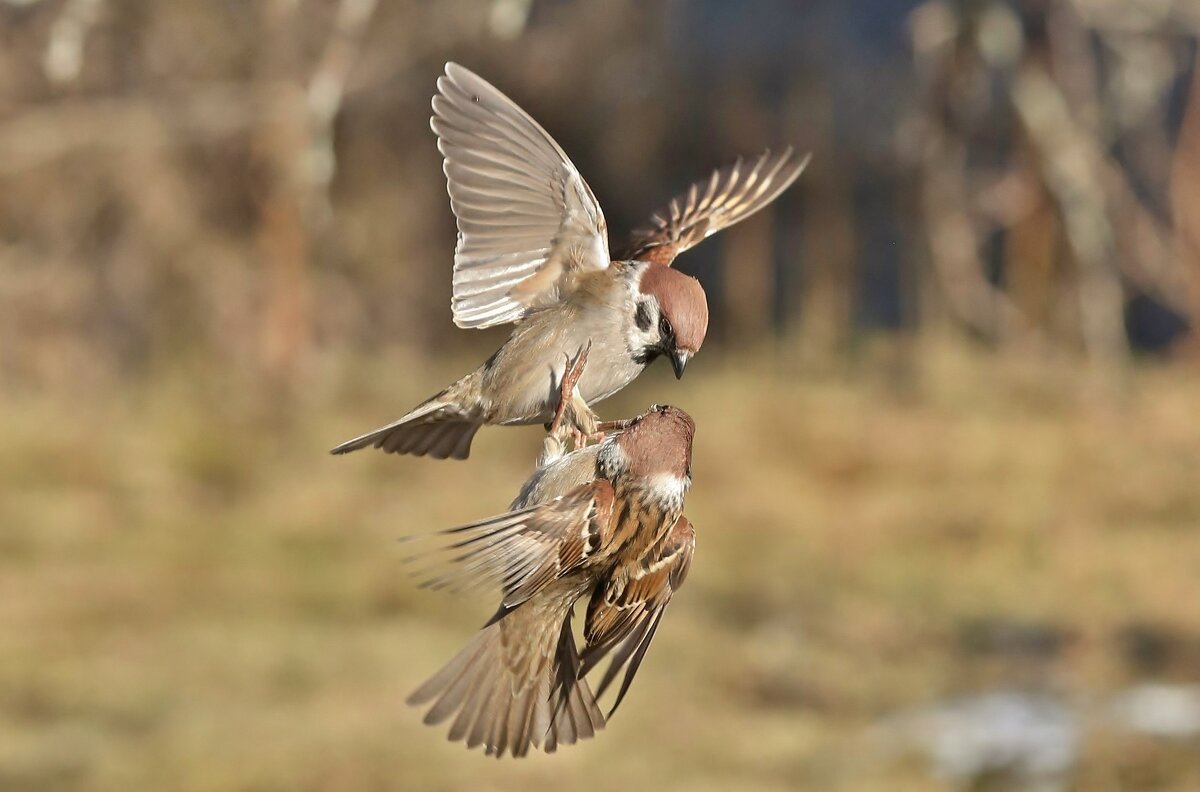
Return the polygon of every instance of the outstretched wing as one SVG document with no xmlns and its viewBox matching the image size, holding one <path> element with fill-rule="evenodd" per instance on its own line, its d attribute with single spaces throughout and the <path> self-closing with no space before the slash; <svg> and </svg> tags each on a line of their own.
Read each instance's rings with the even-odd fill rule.
<svg viewBox="0 0 1200 792">
<path fill-rule="evenodd" d="M 552 304 L 571 291 L 576 275 L 609 267 L 610 261 L 605 220 L 594 195 L 571 161 L 546 131 L 510 99 L 468 69 L 448 62 L 432 103 L 431 127 L 438 137 L 450 198 L 459 231 L 454 263 L 452 308 L 455 323 L 462 328 L 481 328 L 518 320 L 528 308 Z"/>
<path fill-rule="evenodd" d="M 414 551 L 409 561 L 415 564 L 414 572 L 425 588 L 461 591 L 488 585 L 497 585 L 503 593 L 502 609 L 511 609 L 521 604 L 552 580 L 584 563 L 605 545 L 614 494 L 610 483 L 601 479 L 580 486 L 565 495 L 540 505 L 515 511 L 431 535 L 415 538 Z M 433 542 L 433 547 L 419 545 Z"/>
<path fill-rule="evenodd" d="M 635 676 L 673 593 L 681 587 L 688 573 L 695 545 L 695 530 L 686 518 L 680 517 L 661 542 L 652 547 L 638 564 L 619 571 L 594 593 L 589 605 L 584 633 L 586 644 L 580 676 L 586 675 L 611 653 L 612 659 L 596 691 L 597 699 L 603 694 L 622 670 L 626 669 L 617 697 L 609 712 L 609 718 L 620 704 Z"/>
<path fill-rule="evenodd" d="M 798 158 L 793 155 L 793 149 L 789 147 L 779 155 L 774 155 L 768 150 L 750 165 L 739 158 L 733 165 L 715 171 L 709 179 L 695 183 L 683 194 L 673 199 L 666 209 L 654 215 L 649 226 L 634 233 L 629 249 L 622 258 L 649 261 L 669 265 L 678 254 L 694 246 L 709 236 L 748 217 L 773 201 L 797 179 L 809 162 L 811 155 Z"/>
</svg>

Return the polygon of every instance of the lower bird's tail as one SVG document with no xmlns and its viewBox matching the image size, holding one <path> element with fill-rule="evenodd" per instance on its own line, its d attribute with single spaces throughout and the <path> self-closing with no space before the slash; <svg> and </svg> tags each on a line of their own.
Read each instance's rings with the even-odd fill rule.
<svg viewBox="0 0 1200 792">
<path fill-rule="evenodd" d="M 604 724 L 604 718 L 586 681 L 578 678 L 581 663 L 571 629 L 569 602 L 562 613 L 549 613 L 537 607 L 542 603 L 533 600 L 513 610 L 501 613 L 469 642 L 455 657 L 407 698 L 411 705 L 431 704 L 423 722 L 433 725 L 454 717 L 449 733 L 450 741 L 465 741 L 469 748 L 483 746 L 487 754 L 499 757 L 508 752 L 514 757 L 524 756 L 531 745 L 552 753 L 559 746 L 592 737 Z"/>
<path fill-rule="evenodd" d="M 482 423 L 466 414 L 457 406 L 434 397 L 396 421 L 343 443 L 331 450 L 332 454 L 343 454 L 369 447 L 379 448 L 389 453 L 429 456 L 436 459 L 467 459 L 472 441 Z"/>
</svg>

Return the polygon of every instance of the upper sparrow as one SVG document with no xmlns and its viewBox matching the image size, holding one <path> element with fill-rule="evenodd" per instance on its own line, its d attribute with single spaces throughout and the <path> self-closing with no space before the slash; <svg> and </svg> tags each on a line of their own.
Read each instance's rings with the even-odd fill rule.
<svg viewBox="0 0 1200 792">
<path fill-rule="evenodd" d="M 612 715 L 636 673 L 669 600 L 687 575 L 694 546 L 694 530 L 681 511 L 691 481 L 690 462 L 694 425 L 689 415 L 674 407 L 655 407 L 603 442 L 545 462 L 524 485 L 509 513 L 432 536 L 439 544 L 415 558 L 429 562 L 422 572 L 429 587 L 459 589 L 497 581 L 503 593 L 499 610 L 465 648 L 410 696 L 409 703 L 430 706 L 424 720 L 431 725 L 453 717 L 449 738 L 493 754 L 523 756 L 531 745 L 549 751 L 592 735 L 606 723 L 595 699 L 625 670 Z M 576 600 L 590 595 L 584 628 L 585 648 L 579 653 L 570 624 Z M 612 658 L 595 695 L 584 676 L 610 654 Z"/>
<path fill-rule="evenodd" d="M 677 254 L 769 204 L 800 175 L 808 160 L 794 158 L 790 148 L 775 157 L 768 151 L 749 165 L 740 161 L 691 186 L 635 236 L 622 259 L 610 257 L 605 219 L 593 193 L 564 152 L 541 126 L 493 86 L 463 67 L 448 62 L 432 103 L 431 127 L 437 135 L 459 234 L 454 258 L 452 310 L 455 324 L 466 329 L 517 323 L 506 343 L 479 367 L 394 422 L 336 446 L 337 454 L 372 446 L 389 452 L 466 459 L 474 435 L 483 424 L 544 424 L 554 411 L 565 358 L 591 342 L 593 359 L 579 385 L 575 414 L 584 433 L 592 432 L 590 405 L 622 389 L 658 356 L 668 356 L 678 378 L 704 341 L 708 322 L 707 298 L 698 281 L 669 267 Z"/>
</svg>

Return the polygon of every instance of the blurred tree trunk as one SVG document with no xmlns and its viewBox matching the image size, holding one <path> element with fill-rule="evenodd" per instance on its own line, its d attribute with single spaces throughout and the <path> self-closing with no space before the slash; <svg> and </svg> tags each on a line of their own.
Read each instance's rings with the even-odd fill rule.
<svg viewBox="0 0 1200 792">
<path fill-rule="evenodd" d="M 799 320 L 791 320 L 806 363 L 810 365 L 829 360 L 847 348 L 854 319 L 856 260 L 858 249 L 855 239 L 855 213 L 850 186 L 851 169 L 841 162 L 835 128 L 833 102 L 826 85 L 817 86 L 809 106 L 814 110 L 809 122 L 814 132 L 814 150 L 827 153 L 825 157 L 818 157 L 804 175 L 806 192 L 823 198 L 805 205 L 804 264 L 800 284 Z"/>
<path fill-rule="evenodd" d="M 769 208 L 725 233 L 722 245 L 723 312 L 727 321 L 729 341 L 738 345 L 758 343 L 765 340 L 770 330 L 773 307 L 772 295 L 775 282 L 773 244 L 775 225 L 773 211 Z M 744 75 L 723 78 L 719 90 L 726 138 L 733 141 L 739 150 L 751 150 L 749 140 L 762 141 L 767 135 L 772 125 L 762 104 L 753 100 L 757 94 L 752 81 Z"/>
<path fill-rule="evenodd" d="M 1005 259 L 1004 270 L 1008 275 L 1009 286 L 1014 304 L 1032 325 L 1044 329 L 1050 327 L 1054 303 L 1057 259 L 1061 253 L 1061 229 L 1057 214 L 1039 188 L 1031 198 L 1030 205 L 1015 207 L 1017 216 L 1008 218 L 1011 222 L 1005 241 Z"/>
<path fill-rule="evenodd" d="M 1177 236 L 1178 255 L 1184 270 L 1188 275 L 1192 322 L 1200 322 L 1200 54 L 1198 54 L 1194 66 L 1185 120 L 1179 137 L 1172 170 L 1170 194 Z M 1193 324 L 1190 340 L 1191 352 L 1200 359 L 1200 343 L 1197 339 L 1197 329 Z"/>
<path fill-rule="evenodd" d="M 304 118 L 301 91 L 276 92 L 265 111 L 254 145 L 263 170 L 265 183 L 260 201 L 257 247 L 262 263 L 262 310 L 259 340 L 261 363 L 269 377 L 281 383 L 289 379 L 311 347 L 311 288 L 309 266 L 310 241 L 304 215 L 304 203 L 299 165 L 309 144 Z M 297 24 L 299 13 L 297 0 L 273 0 L 263 6 L 261 78 L 281 86 L 295 80 L 301 68 Z"/>
</svg>

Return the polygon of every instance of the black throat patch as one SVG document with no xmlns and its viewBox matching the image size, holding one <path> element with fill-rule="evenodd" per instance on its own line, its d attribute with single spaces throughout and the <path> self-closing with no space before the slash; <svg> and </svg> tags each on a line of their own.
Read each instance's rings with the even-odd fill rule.
<svg viewBox="0 0 1200 792">
<path fill-rule="evenodd" d="M 633 355 L 633 360 L 640 365 L 647 366 L 663 354 L 663 350 L 659 347 L 646 346 Z"/>
</svg>

